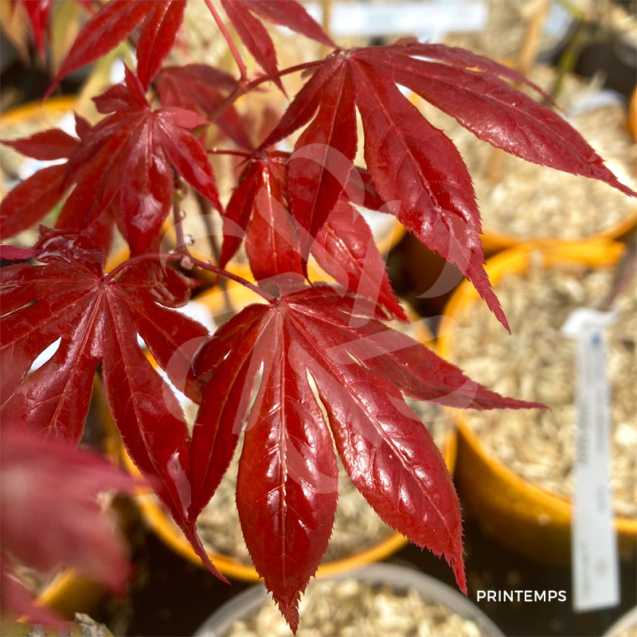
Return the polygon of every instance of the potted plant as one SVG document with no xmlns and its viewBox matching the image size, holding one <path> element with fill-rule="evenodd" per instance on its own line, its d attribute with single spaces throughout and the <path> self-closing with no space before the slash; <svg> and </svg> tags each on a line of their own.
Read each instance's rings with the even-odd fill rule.
<svg viewBox="0 0 637 637">
<path fill-rule="evenodd" d="M 627 236 L 637 223 L 637 207 L 634 202 L 600 182 L 559 175 L 549 168 L 525 162 L 514 156 L 503 156 L 465 130 L 452 118 L 438 112 L 426 104 L 419 104 L 427 117 L 447 134 L 459 148 L 473 175 L 484 226 L 483 244 L 488 254 L 531 241 L 553 239 L 576 241 L 598 238 L 617 239 Z M 604 158 L 608 166 L 628 184 L 634 182 L 634 167 L 637 160 L 637 145 L 628 125 L 627 110 L 621 99 L 602 92 L 598 83 L 569 74 L 562 78 L 562 91 L 557 99 L 559 106 L 568 116 L 571 123 Z M 527 76 L 548 92 L 558 76 L 558 72 L 550 67 L 537 64 Z"/>
<path fill-rule="evenodd" d="M 411 569 L 391 564 L 379 563 L 312 583 L 302 603 L 302 618 L 299 631 L 300 636 L 325 637 L 354 634 L 363 636 L 420 634 L 444 637 L 498 637 L 503 634 L 478 607 L 450 587 L 435 579 Z M 291 634 L 263 587 L 255 586 L 245 591 L 216 611 L 198 630 L 194 637 L 259 637 L 266 634 L 275 637 L 286 637 Z"/>
<path fill-rule="evenodd" d="M 561 332 L 562 325 L 571 312 L 580 307 L 597 308 L 613 287 L 614 270 L 626 249 L 623 244 L 598 239 L 585 242 L 538 242 L 504 251 L 487 262 L 487 270 L 514 325 L 512 337 L 505 342 L 496 338 L 490 320 L 479 310 L 478 300 L 464 284 L 451 297 L 441 324 L 438 345 L 440 355 L 489 379 L 489 386 L 550 404 L 552 410 L 536 415 L 509 412 L 500 419 L 491 419 L 485 414 L 455 412 L 459 428 L 459 457 L 458 482 L 467 503 L 485 530 L 512 550 L 544 564 L 565 565 L 570 563 L 571 524 L 575 463 L 576 359 L 574 341 Z M 637 511 L 634 500 L 635 471 L 633 445 L 637 432 L 633 416 L 637 397 L 632 379 L 635 373 L 634 344 L 637 339 L 634 317 L 636 304 L 634 273 L 616 300 L 616 321 L 606 332 L 606 352 L 609 386 L 613 397 L 610 428 L 611 484 L 614 500 L 615 525 L 621 550 L 630 560 L 637 532 Z"/>
<path fill-rule="evenodd" d="M 137 44 L 137 68 L 94 100 L 104 118 L 95 126 L 76 116 L 76 137 L 54 130 L 6 143 L 27 156 L 63 162 L 44 168 L 12 190 L 1 204 L 3 238 L 37 223 L 54 206 L 64 201 L 55 229 L 45 229 L 32 249 L 2 246 L 2 257 L 25 262 L 2 269 L 2 315 L 3 415 L 49 435 L 80 440 L 93 377 L 100 363 L 108 406 L 128 453 L 210 570 L 220 577 L 197 536 L 196 519 L 219 485 L 247 420 L 238 480 L 237 503 L 244 537 L 255 565 L 294 630 L 298 622 L 298 602 L 328 543 L 337 499 L 337 467 L 332 438 L 352 482 L 389 526 L 446 558 L 465 592 L 460 506 L 442 456 L 402 396 L 465 408 L 539 408 L 543 405 L 501 397 L 473 381 L 418 342 L 385 324 L 388 318 L 407 320 L 393 293 L 382 260 L 355 204 L 385 211 L 463 272 L 506 328 L 507 321 L 483 269 L 479 214 L 469 173 L 451 141 L 429 124 L 397 87 L 403 85 L 453 116 L 485 141 L 525 159 L 605 182 L 632 196 L 577 132 L 555 113 L 507 84 L 508 79 L 536 88 L 513 70 L 466 51 L 408 40 L 382 47 L 340 50 L 297 2 L 222 0 L 228 20 L 264 73 L 249 77 L 242 54 L 215 5 L 207 1 L 211 20 L 223 33 L 238 70 L 234 76 L 206 66 L 187 69 L 223 96 L 210 118 L 174 104 L 175 83 L 167 96 L 161 67 L 173 48 L 186 6 L 185 0 L 112 0 L 96 10 L 75 41 L 49 92 L 69 73 L 100 58 L 127 37 Z M 175 251 L 161 251 L 159 233 L 169 214 L 179 224 L 183 193 L 191 187 L 224 214 L 224 239 L 218 266 L 188 254 L 189 237 L 179 237 Z M 186 302 L 199 271 L 209 271 L 250 288 L 268 303 L 249 306 L 211 336 L 203 326 L 173 310 Z M 303 71 L 308 78 L 268 137 L 257 148 L 247 147 L 230 120 L 236 100 L 270 82 L 283 89 L 285 76 Z M 221 202 L 201 134 L 208 126 L 224 127 L 246 163 L 227 207 Z M 278 70 L 274 47 L 262 20 L 289 28 L 325 45 L 331 51 L 324 59 Z M 191 438 L 175 396 L 144 355 L 138 336 L 173 383 L 200 406 Z M 105 275 L 103 269 L 115 225 L 130 247 L 131 257 Z M 309 258 L 321 254 L 338 286 L 308 284 L 306 275 Z M 255 284 L 223 269 L 244 241 Z M 354 165 L 357 109 L 363 121 L 366 169 Z M 44 346 L 57 342 L 59 347 L 49 362 L 29 376 L 31 363 Z M 277 149 L 277 143 L 303 128 L 292 153 Z"/>
</svg>

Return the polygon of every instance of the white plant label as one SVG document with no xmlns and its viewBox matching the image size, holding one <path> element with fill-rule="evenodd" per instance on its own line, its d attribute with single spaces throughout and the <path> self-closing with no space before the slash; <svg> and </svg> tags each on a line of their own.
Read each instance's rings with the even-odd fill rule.
<svg viewBox="0 0 637 637">
<path fill-rule="evenodd" d="M 563 332 L 576 339 L 577 349 L 577 428 L 574 472 L 575 484 L 573 502 L 572 537 L 573 608 L 577 613 L 616 606 L 620 601 L 617 539 L 613 523 L 612 491 L 610 481 L 611 451 L 611 398 L 605 364 L 604 343 L 604 328 L 613 322 L 615 315 L 582 308 L 573 312 L 563 326 Z"/>
<path fill-rule="evenodd" d="M 384 4 L 338 2 L 333 5 L 331 14 L 330 31 L 334 37 L 350 36 L 419 35 L 419 39 L 429 41 L 439 41 L 447 32 L 476 32 L 485 28 L 488 16 L 488 6 L 484 0 L 465 0 L 456 2 L 399 2 Z M 309 13 L 320 22 L 322 21 L 322 3 L 310 3 L 305 5 Z"/>
</svg>

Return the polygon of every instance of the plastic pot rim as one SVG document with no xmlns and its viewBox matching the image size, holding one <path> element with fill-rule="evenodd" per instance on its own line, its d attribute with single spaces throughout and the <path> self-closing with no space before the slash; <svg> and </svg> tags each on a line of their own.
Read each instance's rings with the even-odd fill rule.
<svg viewBox="0 0 637 637">
<path fill-rule="evenodd" d="M 352 578 L 377 585 L 390 585 L 395 591 L 404 591 L 412 587 L 427 600 L 440 603 L 459 615 L 476 623 L 481 630 L 481 634 L 493 637 L 503 637 L 505 636 L 476 604 L 451 587 L 432 577 L 414 569 L 391 564 L 373 564 L 356 570 L 343 572 L 326 580 L 337 582 Z M 263 605 L 270 598 L 264 586 L 254 586 L 238 595 L 220 608 L 197 630 L 194 637 L 226 637 L 233 623 L 250 615 Z"/>
<path fill-rule="evenodd" d="M 0 115 L 0 129 L 17 124 L 27 119 L 44 115 L 48 115 L 56 113 L 62 115 L 68 111 L 72 111 L 77 101 L 76 96 L 59 96 L 50 98 L 45 102 L 36 101 L 27 103 L 8 110 Z"/>
<path fill-rule="evenodd" d="M 579 239 L 564 239 L 552 237 L 522 237 L 501 232 L 493 231 L 486 227 L 481 237 L 484 251 L 488 253 L 492 253 L 524 246 L 530 243 L 559 242 L 578 244 L 584 242 L 604 240 L 613 241 L 618 239 L 624 236 L 637 227 L 637 206 L 631 210 L 631 212 L 615 224 L 593 235 Z"/>
<path fill-rule="evenodd" d="M 620 637 L 620 631 L 624 631 L 637 626 L 637 606 L 630 610 L 616 621 L 603 635 L 602 637 Z"/>
</svg>

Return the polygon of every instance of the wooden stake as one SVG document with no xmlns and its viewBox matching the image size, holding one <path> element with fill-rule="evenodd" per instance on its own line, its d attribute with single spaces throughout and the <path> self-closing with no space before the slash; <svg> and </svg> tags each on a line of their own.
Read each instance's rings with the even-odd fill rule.
<svg viewBox="0 0 637 637">
<path fill-rule="evenodd" d="M 536 9 L 529 21 L 523 44 L 517 60 L 517 70 L 524 75 L 527 76 L 532 68 L 536 58 L 543 26 L 551 4 L 552 0 L 538 0 Z"/>
<path fill-rule="evenodd" d="M 542 29 L 551 4 L 552 0 L 537 0 L 537 4 L 534 12 L 529 20 L 523 43 L 517 60 L 516 67 L 519 72 L 524 76 L 528 76 L 535 62 L 537 56 Z M 487 172 L 487 179 L 491 181 L 498 181 L 501 173 L 504 156 L 505 152 L 500 149 L 494 149 L 491 158 Z"/>
<path fill-rule="evenodd" d="M 323 8 L 322 25 L 324 31 L 328 36 L 328 37 L 332 38 L 331 27 L 331 20 L 332 14 L 333 0 L 324 0 L 323 4 Z M 325 45 L 321 45 L 321 56 L 325 57 L 330 50 L 330 48 Z"/>
</svg>

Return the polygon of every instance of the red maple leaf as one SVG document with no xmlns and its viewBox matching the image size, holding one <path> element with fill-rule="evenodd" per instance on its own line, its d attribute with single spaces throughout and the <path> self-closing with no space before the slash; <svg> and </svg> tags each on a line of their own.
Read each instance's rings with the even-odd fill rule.
<svg viewBox="0 0 637 637">
<path fill-rule="evenodd" d="M 183 21 L 187 0 L 110 0 L 98 12 L 94 14 L 81 31 L 68 54 L 47 94 L 51 93 L 63 77 L 76 70 L 99 59 L 117 46 L 141 26 L 137 48 L 137 73 L 142 86 L 147 89 L 174 45 L 178 31 Z"/>
<path fill-rule="evenodd" d="M 48 35 L 49 27 L 49 17 L 53 4 L 53 0 L 19 0 L 25 9 L 31 25 L 35 42 L 41 56 L 44 58 L 46 53 L 45 46 L 45 35 Z M 12 5 L 16 4 L 18 0 L 11 0 Z"/>
<path fill-rule="evenodd" d="M 407 316 L 393 292 L 386 270 L 386 265 L 376 245 L 370 228 L 362 215 L 353 205 L 341 200 L 337 204 L 320 231 L 316 241 L 312 246 L 312 253 L 321 267 L 339 283 L 350 291 L 371 299 L 376 299 L 395 316 L 407 322 Z"/>
<path fill-rule="evenodd" d="M 483 254 L 480 240 L 481 222 L 470 175 L 455 145 L 439 130 L 431 126 L 396 86 L 404 85 L 452 116 L 481 139 L 529 161 L 604 181 L 629 195 L 637 194 L 619 182 L 585 140 L 557 114 L 506 83 L 502 78 L 536 86 L 509 68 L 461 49 L 408 42 L 385 47 L 334 52 L 314 72 L 262 146 L 269 147 L 309 123 L 298 140 L 290 161 L 290 212 L 310 237 L 316 237 L 348 184 L 357 145 L 355 106 L 359 111 L 363 122 L 365 158 L 371 180 L 387 211 L 393 214 L 426 245 L 454 264 L 470 279 L 504 326 L 508 324 L 483 268 Z M 302 254 L 306 259 L 310 246 L 304 244 Z"/>
<path fill-rule="evenodd" d="M 214 120 L 221 130 L 237 144 L 245 148 L 253 148 L 244 128 L 243 123 L 235 108 L 231 106 L 217 118 L 214 117 L 215 113 L 221 106 L 227 97 L 221 91 L 231 91 L 237 88 L 237 80 L 230 75 L 209 65 L 201 64 L 191 64 L 182 66 L 172 66 L 163 68 L 157 78 L 157 90 L 162 106 L 167 107 L 178 107 L 197 112 L 205 118 Z"/>
<path fill-rule="evenodd" d="M 188 517 L 194 521 L 215 491 L 232 458 L 245 419 L 248 423 L 239 468 L 237 504 L 245 540 L 256 567 L 294 631 L 298 625 L 298 599 L 315 571 L 328 544 L 337 503 L 337 465 L 331 436 L 351 479 L 382 519 L 416 544 L 448 559 L 461 589 L 466 592 L 462 552 L 461 512 L 454 488 L 441 455 L 422 422 L 403 400 L 402 392 L 414 398 L 452 406 L 480 409 L 541 407 L 541 405 L 504 398 L 478 385 L 418 342 L 380 322 L 388 317 L 372 302 L 322 285 L 285 295 L 269 304 L 249 306 L 225 325 L 202 347 L 195 363 L 197 374 L 209 379 L 194 428 L 191 471 L 192 499 Z M 261 383 L 254 399 L 252 395 L 259 375 Z"/>
<path fill-rule="evenodd" d="M 104 253 L 83 238 L 52 234 L 41 241 L 37 258 L 44 265 L 20 264 L 3 268 L 0 272 L 2 331 L 0 338 L 0 401 L 2 418 L 78 443 L 88 411 L 94 374 L 101 360 L 105 391 L 111 413 L 130 456 L 153 485 L 158 495 L 211 570 L 216 573 L 198 539 L 194 526 L 185 519 L 189 502 L 190 440 L 185 420 L 175 396 L 149 362 L 136 339 L 139 334 L 158 364 L 185 393 L 195 400 L 199 399 L 199 385 L 193 380 L 186 380 L 192 356 L 207 333 L 204 327 L 172 309 L 186 303 L 191 292 L 183 277 L 165 264 L 153 259 L 134 260 L 106 275 L 102 271 Z M 38 369 L 30 370 L 38 355 L 57 342 L 58 346 L 52 357 Z"/>
<path fill-rule="evenodd" d="M 14 189 L 0 205 L 0 216 L 12 222 L 3 226 L 2 237 L 10 236 L 34 223 L 45 214 L 73 187 L 62 209 L 56 227 L 72 231 L 95 227 L 94 235 L 103 237 L 104 228 L 111 228 L 113 217 L 134 255 L 148 250 L 159 235 L 163 222 L 172 208 L 175 174 L 180 176 L 221 210 L 214 177 L 204 146 L 190 131 L 200 126 L 207 126 L 208 122 L 194 112 L 176 107 L 161 108 L 153 111 L 136 76 L 126 68 L 126 83 L 115 85 L 94 100 L 100 113 L 112 113 L 92 129 L 82 120 L 78 120 L 82 134 L 79 142 L 59 131 L 47 131 L 28 139 L 5 143 L 36 158 L 69 157 L 68 164 L 45 168 Z"/>
<path fill-rule="evenodd" d="M 221 0 L 222 5 L 243 43 L 267 74 L 272 75 L 277 73 L 277 60 L 274 45 L 266 29 L 253 14 L 278 25 L 284 26 L 294 31 L 331 47 L 335 46 L 331 40 L 314 20 L 306 11 L 304 7 L 295 0 Z M 283 90 L 281 80 L 277 77 L 272 80 Z"/>
<path fill-rule="evenodd" d="M 0 407 L 3 417 L 77 443 L 83 427 L 93 377 L 100 361 L 110 408 L 128 451 L 209 568 L 215 573 L 195 532 L 195 520 L 216 489 L 232 457 L 244 422 L 248 423 L 239 471 L 237 501 L 244 535 L 255 564 L 293 628 L 298 624 L 298 601 L 327 546 L 336 507 L 336 448 L 351 478 L 383 520 L 418 544 L 446 557 L 465 591 L 459 506 L 451 479 L 429 434 L 402 396 L 453 406 L 482 409 L 540 407 L 491 393 L 413 340 L 382 322 L 393 315 L 405 319 L 358 205 L 389 213 L 469 278 L 505 326 L 506 320 L 484 270 L 480 219 L 471 178 L 454 144 L 419 113 L 398 87 L 411 90 L 450 115 L 483 140 L 530 161 L 601 180 L 632 196 L 577 133 L 558 115 L 510 86 L 507 80 L 535 86 L 509 68 L 459 49 L 413 42 L 333 53 L 325 60 L 278 71 L 275 47 L 261 19 L 287 27 L 331 47 L 333 43 L 295 0 L 220 0 L 240 38 L 267 74 L 249 81 L 240 55 L 210 1 L 207 5 L 225 36 L 241 73 L 239 80 L 206 65 L 161 69 L 183 21 L 186 0 L 109 0 L 85 25 L 56 78 L 95 60 L 127 38 L 137 39 L 138 69 L 94 101 L 105 118 L 93 128 L 77 118 L 78 140 L 54 130 L 10 145 L 41 160 L 67 160 L 39 172 L 12 191 L 0 207 L 5 237 L 32 225 L 63 200 L 57 228 L 30 251 L 0 248 L 0 257 L 37 260 L 1 270 Z M 223 274 L 218 268 L 181 253 L 158 258 L 141 255 L 157 245 L 161 226 L 173 204 L 175 181 L 182 178 L 222 212 L 206 149 L 192 131 L 209 124 L 207 117 L 247 151 L 227 151 L 248 159 L 224 217 L 224 242 L 220 262 L 224 266 L 243 242 L 258 286 L 242 281 L 270 302 L 248 307 L 210 338 L 204 328 L 173 310 L 189 298 L 189 284 L 168 263 L 177 259 Z M 312 66 L 314 72 L 260 148 L 253 149 L 232 103 L 263 83 Z M 149 362 L 138 338 L 184 394 L 201 404 L 192 440 L 175 396 Z M 104 248 L 109 246 L 115 221 L 136 256 L 109 274 L 103 272 Z M 343 287 L 304 287 L 310 255 Z M 353 166 L 358 147 L 357 110 L 363 122 L 366 171 Z M 292 156 L 270 148 L 303 127 Z M 33 362 L 49 345 L 58 348 L 39 369 Z M 152 85 L 162 105 L 153 111 L 145 94 Z"/>
<path fill-rule="evenodd" d="M 397 317 L 406 321 L 406 316 L 394 294 L 385 270 L 385 264 L 374 242 L 371 231 L 361 214 L 347 200 L 348 196 L 365 202 L 365 195 L 361 195 L 364 171 L 356 172 L 361 178 L 352 182 L 320 231 L 316 241 L 309 237 L 307 231 L 289 214 L 287 153 L 276 152 L 268 153 L 262 152 L 260 158 L 252 162 L 245 168 L 224 216 L 224 240 L 220 264 L 223 268 L 234 255 L 245 238 L 247 254 L 252 272 L 256 280 L 275 279 L 275 284 L 287 275 L 304 273 L 301 255 L 304 238 L 320 266 L 339 283 L 349 290 L 372 299 L 376 299 Z"/>
<path fill-rule="evenodd" d="M 99 59 L 117 46 L 141 26 L 137 45 L 137 73 L 144 89 L 148 89 L 175 43 L 178 31 L 183 23 L 187 0 L 109 0 L 85 25 L 68 54 L 47 94 L 51 93 L 63 77 L 76 70 Z M 329 46 L 335 46 L 316 22 L 296 0 L 222 0 L 222 4 L 242 40 L 260 65 L 269 73 L 277 73 L 276 55 L 272 40 L 263 26 L 253 13 L 271 22 L 288 28 Z M 37 0 L 49 4 L 51 0 Z"/>
<path fill-rule="evenodd" d="M 59 567 L 71 567 L 90 579 L 102 583 L 117 592 L 121 592 L 130 574 L 129 562 L 123 545 L 115 530 L 114 520 L 102 512 L 96 496 L 105 490 L 131 491 L 133 480 L 111 464 L 89 452 L 81 450 L 65 441 L 47 439 L 3 419 L 0 470 L 0 527 L 2 538 L 2 552 L 0 556 L 0 606 L 3 612 L 9 611 L 18 617 L 26 615 L 36 623 L 59 623 L 60 619 L 48 610 L 34 606 L 32 596 L 12 575 L 14 560 L 45 573 Z M 43 528 L 47 536 L 43 540 Z"/>
<path fill-rule="evenodd" d="M 341 198 L 354 204 L 370 210 L 385 212 L 389 214 L 384 202 L 377 193 L 368 171 L 360 167 L 354 166 L 349 175 L 349 179 Z"/>
<path fill-rule="evenodd" d="M 39 252 L 37 249 L 21 248 L 23 247 L 0 244 L 0 259 L 11 261 L 20 261 L 29 259 L 38 256 Z"/>
<path fill-rule="evenodd" d="M 301 274 L 300 244 L 296 224 L 289 214 L 287 208 L 287 170 L 286 165 L 287 153 L 264 153 L 262 157 L 250 163 L 244 170 L 240 178 L 240 182 L 228 204 L 224 219 L 224 240 L 220 264 L 223 268 L 234 255 L 245 237 L 248 256 L 253 274 L 257 280 L 261 280 L 288 274 Z"/>
<path fill-rule="evenodd" d="M 64 195 L 63 187 L 68 167 L 67 162 L 58 164 L 41 169 L 15 187 L 5 196 L 0 204 L 0 239 L 8 238 L 36 224 L 57 205 Z M 34 134 L 28 138 L 1 142 L 6 145 L 29 157 L 43 161 L 68 160 L 78 147 L 78 140 L 57 128 Z"/>
<path fill-rule="evenodd" d="M 58 205 L 68 190 L 67 178 L 69 166 L 68 162 L 82 142 L 59 129 L 50 129 L 22 139 L 1 142 L 6 145 L 29 157 L 42 161 L 68 160 L 41 169 L 12 189 L 0 203 L 0 238 L 10 237 L 33 226 Z M 112 204 L 82 229 L 84 236 L 108 250 L 111 245 L 113 234 L 114 209 Z M 87 196 L 84 201 L 88 202 L 93 183 L 87 183 L 72 193 L 61 210 L 56 223 L 58 227 L 64 228 L 73 227 L 80 212 L 78 208 L 82 201 L 81 195 L 84 190 Z M 75 113 L 76 129 L 80 139 L 86 139 L 91 130 L 91 125 Z"/>
</svg>

